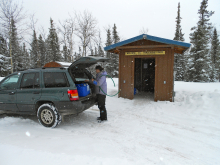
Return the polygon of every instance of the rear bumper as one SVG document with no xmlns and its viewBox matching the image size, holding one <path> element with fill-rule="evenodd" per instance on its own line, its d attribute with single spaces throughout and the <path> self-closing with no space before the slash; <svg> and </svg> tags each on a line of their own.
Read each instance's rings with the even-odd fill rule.
<svg viewBox="0 0 220 165">
<path fill-rule="evenodd" d="M 62 115 L 70 115 L 77 114 L 83 111 L 88 109 L 94 105 L 96 104 L 96 98 L 91 98 L 87 100 L 70 101 L 66 102 L 55 102 L 55 105 L 58 110 L 58 112 Z"/>
</svg>

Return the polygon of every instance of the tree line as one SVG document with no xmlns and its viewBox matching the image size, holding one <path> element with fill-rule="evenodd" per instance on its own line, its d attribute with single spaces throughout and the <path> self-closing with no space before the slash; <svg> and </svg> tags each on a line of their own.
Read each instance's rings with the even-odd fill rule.
<svg viewBox="0 0 220 165">
<path fill-rule="evenodd" d="M 40 30 L 36 30 L 37 20 L 34 15 L 29 16 L 29 22 L 27 28 L 25 25 L 28 17 L 25 13 L 23 6 L 14 0 L 0 0 L 0 23 L 1 21 L 0 30 L 0 76 L 5 76 L 11 73 L 32 68 L 36 68 L 43 67 L 47 63 L 53 61 L 68 62 L 72 62 L 78 59 L 89 55 L 106 57 L 106 54 L 103 49 L 103 43 L 100 30 L 97 26 L 97 20 L 89 11 L 79 12 L 75 12 L 66 19 L 58 22 L 57 27 L 51 17 L 50 20 L 50 27 L 47 33 L 43 28 Z M 109 74 L 114 77 L 117 77 L 118 73 L 118 56 L 112 53 L 108 56 L 111 60 L 107 64 L 106 62 L 105 67 Z M 120 40 L 115 23 L 112 27 L 105 28 L 108 39 L 105 44 L 105 46 L 121 41 Z M 25 39 L 26 35 L 31 36 L 31 41 L 26 41 Z M 77 45 L 75 42 L 77 39 Z"/>
<path fill-rule="evenodd" d="M 202 0 L 199 10 L 198 9 L 199 20 L 197 23 L 197 25 L 191 28 L 190 39 L 191 47 L 188 51 L 183 54 L 175 54 L 175 63 L 174 67 L 176 74 L 175 80 L 178 81 L 201 82 L 214 82 L 220 79 L 220 47 L 219 36 L 217 33 L 217 29 L 211 24 L 210 18 L 215 12 L 207 10 L 208 4 L 208 0 Z M 180 6 L 180 2 L 178 5 L 178 10 L 176 20 L 176 28 L 174 40 L 180 41 L 184 41 L 184 35 L 182 31 L 181 25 Z"/>
<path fill-rule="evenodd" d="M 82 57 L 90 55 L 105 57 L 110 58 L 110 62 L 104 64 L 107 72 L 113 77 L 118 77 L 118 69 L 119 59 L 117 54 L 106 52 L 102 48 L 121 41 L 117 29 L 116 25 L 105 27 L 106 41 L 103 43 L 100 30 L 97 26 L 97 20 L 89 11 L 79 12 L 75 12 L 66 19 L 62 21 L 58 21 L 57 26 L 51 17 L 50 20 L 50 27 L 48 33 L 42 27 L 41 30 L 36 30 L 37 19 L 33 15 L 29 17 L 28 27 L 25 26 L 28 17 L 25 13 L 23 6 L 14 0 L 0 0 L 0 68 L 0 76 L 5 76 L 11 73 L 31 68 L 43 67 L 45 63 L 53 61 L 72 62 Z M 191 48 L 183 54 L 175 54 L 174 67 L 176 74 L 175 81 L 213 82 L 220 78 L 220 48 L 219 35 L 217 34 L 217 30 L 210 21 L 210 17 L 215 13 L 212 11 L 208 11 L 208 0 L 202 0 L 198 13 L 199 19 L 196 26 L 192 27 L 190 35 Z M 181 27 L 180 4 L 179 2 L 177 11 L 175 35 L 173 40 L 184 41 L 184 34 Z M 143 28 L 139 33 L 147 33 L 148 29 Z M 32 37 L 30 42 L 25 40 L 27 35 Z"/>
</svg>

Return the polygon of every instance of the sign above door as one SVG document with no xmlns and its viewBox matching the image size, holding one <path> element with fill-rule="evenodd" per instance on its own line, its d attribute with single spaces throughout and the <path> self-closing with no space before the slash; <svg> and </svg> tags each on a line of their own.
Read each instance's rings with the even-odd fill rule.
<svg viewBox="0 0 220 165">
<path fill-rule="evenodd" d="M 147 51 L 145 52 L 125 52 L 125 55 L 165 55 L 165 51 Z"/>
</svg>

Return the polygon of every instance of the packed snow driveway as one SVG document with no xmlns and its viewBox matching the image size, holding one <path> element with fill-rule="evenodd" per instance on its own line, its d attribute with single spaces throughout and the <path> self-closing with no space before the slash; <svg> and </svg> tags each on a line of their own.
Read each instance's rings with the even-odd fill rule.
<svg viewBox="0 0 220 165">
<path fill-rule="evenodd" d="M 108 122 L 101 123 L 97 123 L 96 118 L 99 114 L 97 106 L 95 106 L 75 117 L 71 117 L 54 129 L 49 129 L 41 126 L 35 117 L 15 117 L 13 116 L 0 118 L 0 164 L 6 165 L 31 164 L 89 164 L 93 165 L 100 164 L 127 164 L 154 164 L 165 165 L 169 164 L 182 165 L 188 164 L 199 165 L 216 165 L 220 163 L 220 83 L 195 83 L 175 82 L 175 87 L 176 95 L 174 103 L 168 102 L 154 102 L 150 94 L 147 98 L 137 96 L 133 101 L 116 97 L 107 97 Z M 111 79 L 108 83 L 108 90 L 109 94 L 113 94 L 117 92 L 117 88 L 111 86 Z"/>
</svg>

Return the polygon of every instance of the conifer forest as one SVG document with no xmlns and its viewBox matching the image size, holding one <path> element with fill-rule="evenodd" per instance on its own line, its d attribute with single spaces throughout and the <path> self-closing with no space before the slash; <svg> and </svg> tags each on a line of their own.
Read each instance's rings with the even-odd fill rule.
<svg viewBox="0 0 220 165">
<path fill-rule="evenodd" d="M 98 25 L 98 21 L 93 13 L 87 10 L 80 12 L 75 11 L 66 18 L 61 21 L 55 22 L 52 18 L 48 18 L 49 29 L 37 29 L 38 20 L 33 13 L 33 15 L 27 15 L 22 4 L 14 0 L 0 0 L 0 77 L 4 77 L 11 73 L 32 68 L 36 68 L 43 67 L 45 63 L 53 61 L 67 62 L 71 63 L 80 58 L 90 55 L 110 58 L 111 60 L 105 64 L 105 68 L 109 75 L 113 77 L 118 77 L 118 67 L 119 59 L 117 54 L 106 52 L 104 51 L 104 47 L 120 42 L 122 40 L 115 24 L 104 27 L 103 26 L 106 38 L 102 38 L 103 35 Z M 176 72 L 175 81 L 199 82 L 212 82 L 219 81 L 220 77 L 220 44 L 218 30 L 212 23 L 210 19 L 215 12 L 207 9 L 208 5 L 208 0 L 201 0 L 200 8 L 198 9 L 198 21 L 191 29 L 190 38 L 191 48 L 183 54 L 175 54 L 174 69 Z M 181 20 L 186 18 L 181 18 L 181 6 L 180 2 L 177 6 L 176 21 L 176 27 L 174 33 L 173 40 L 184 42 L 185 41 L 184 34 L 181 24 Z M 147 33 L 147 29 L 142 29 L 142 33 Z"/>
</svg>

